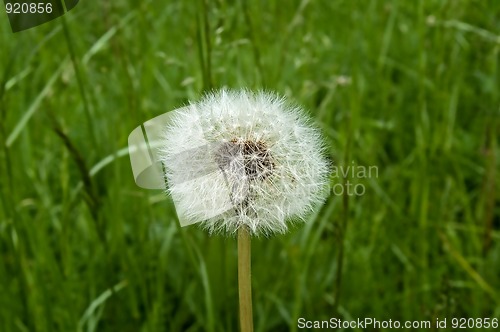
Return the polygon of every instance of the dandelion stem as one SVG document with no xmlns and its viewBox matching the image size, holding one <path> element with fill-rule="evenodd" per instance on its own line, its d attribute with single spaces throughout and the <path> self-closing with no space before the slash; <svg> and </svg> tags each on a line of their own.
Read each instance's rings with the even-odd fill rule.
<svg viewBox="0 0 500 332">
<path fill-rule="evenodd" d="M 253 332 L 252 298 L 251 289 L 251 239 L 248 227 L 243 226 L 238 229 L 238 275 L 239 297 L 240 319 L 240 328 L 241 332 Z"/>
</svg>

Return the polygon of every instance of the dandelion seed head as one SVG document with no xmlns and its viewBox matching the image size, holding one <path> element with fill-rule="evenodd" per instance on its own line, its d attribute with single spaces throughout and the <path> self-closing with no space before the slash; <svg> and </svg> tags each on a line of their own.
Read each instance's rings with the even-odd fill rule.
<svg viewBox="0 0 500 332">
<path fill-rule="evenodd" d="M 242 226 L 247 225 L 253 235 L 267 235 L 287 232 L 289 222 L 303 220 L 316 207 L 324 201 L 328 193 L 329 164 L 325 157 L 325 146 L 319 130 L 314 126 L 301 108 L 289 104 L 282 98 L 272 93 L 260 92 L 222 90 L 205 96 L 201 101 L 192 104 L 176 113 L 164 132 L 159 157 L 164 165 L 168 186 L 167 192 L 172 196 L 179 217 L 190 223 L 199 223 L 213 233 L 221 232 L 234 233 Z"/>
</svg>

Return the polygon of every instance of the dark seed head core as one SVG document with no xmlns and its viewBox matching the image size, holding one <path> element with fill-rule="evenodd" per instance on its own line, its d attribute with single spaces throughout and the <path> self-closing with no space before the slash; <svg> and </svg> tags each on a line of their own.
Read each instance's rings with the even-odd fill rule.
<svg viewBox="0 0 500 332">
<path fill-rule="evenodd" d="M 271 175 L 275 166 L 266 144 L 261 141 L 249 141 L 251 140 L 239 141 L 234 139 L 229 142 L 223 143 L 216 153 L 216 161 L 220 169 L 224 171 L 240 172 L 246 176 L 250 180 L 263 180 Z"/>
</svg>

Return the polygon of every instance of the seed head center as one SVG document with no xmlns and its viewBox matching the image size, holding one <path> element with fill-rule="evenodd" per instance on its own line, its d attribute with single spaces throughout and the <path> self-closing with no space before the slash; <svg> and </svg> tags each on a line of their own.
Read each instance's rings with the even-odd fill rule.
<svg viewBox="0 0 500 332">
<path fill-rule="evenodd" d="M 229 142 L 223 143 L 216 153 L 216 161 L 220 169 L 236 174 L 240 175 L 242 179 L 257 180 L 263 180 L 272 174 L 274 168 L 274 164 L 268 148 L 264 142 L 260 141 L 245 140 L 243 141 L 234 139 Z"/>
</svg>

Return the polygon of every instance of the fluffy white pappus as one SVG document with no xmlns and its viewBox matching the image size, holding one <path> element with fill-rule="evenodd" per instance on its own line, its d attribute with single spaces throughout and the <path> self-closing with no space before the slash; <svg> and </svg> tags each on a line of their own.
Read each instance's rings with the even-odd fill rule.
<svg viewBox="0 0 500 332">
<path fill-rule="evenodd" d="M 325 145 L 320 132 L 300 107 L 288 104 L 284 99 L 272 93 L 261 92 L 222 90 L 206 95 L 202 100 L 175 111 L 169 124 L 164 131 L 159 156 L 164 166 L 168 187 L 167 192 L 172 196 L 182 225 L 200 223 L 212 233 L 222 232 L 233 233 L 246 224 L 253 235 L 267 235 L 286 232 L 290 222 L 302 220 L 327 198 L 328 192 L 329 163 L 326 157 Z"/>
</svg>

